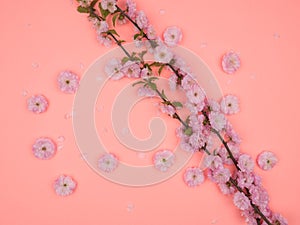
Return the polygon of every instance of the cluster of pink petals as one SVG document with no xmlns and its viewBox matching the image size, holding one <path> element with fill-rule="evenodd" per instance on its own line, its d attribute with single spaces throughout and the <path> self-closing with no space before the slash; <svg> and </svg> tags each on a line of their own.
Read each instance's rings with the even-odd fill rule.
<svg viewBox="0 0 300 225">
<path fill-rule="evenodd" d="M 52 139 L 46 137 L 37 138 L 33 145 L 32 148 L 33 153 L 36 158 L 46 160 L 44 159 L 49 159 L 53 157 L 56 151 L 56 145 Z"/>
<path fill-rule="evenodd" d="M 186 184 L 190 187 L 195 187 L 202 183 L 203 183 L 204 179 L 204 175 L 202 170 L 200 168 L 196 167 L 189 167 L 191 168 L 187 168 L 184 174 L 184 180 Z"/>
<path fill-rule="evenodd" d="M 168 171 L 173 164 L 174 164 L 175 160 L 175 156 L 173 152 L 169 150 L 165 149 L 166 150 L 161 150 L 155 153 L 153 158 L 154 166 L 157 169 L 162 172 L 164 172 Z"/>
<path fill-rule="evenodd" d="M 98 168 L 102 171 L 107 173 L 111 173 L 112 172 L 116 169 L 118 165 L 118 161 L 117 157 L 113 154 L 109 153 L 106 153 L 99 158 L 98 163 Z"/>
<path fill-rule="evenodd" d="M 27 100 L 27 109 L 32 112 L 38 114 L 42 113 L 46 111 L 49 105 L 47 98 L 43 95 L 35 95 L 31 97 Z"/>
<path fill-rule="evenodd" d="M 257 163 L 261 169 L 265 170 L 269 170 L 271 169 L 277 164 L 278 160 L 274 153 L 269 151 L 264 151 L 258 155 L 257 159 Z"/>
<path fill-rule="evenodd" d="M 61 175 L 54 181 L 54 185 L 53 186 L 56 194 L 60 196 L 66 196 L 70 195 L 75 191 L 77 184 L 77 182 L 70 176 L 65 175 Z"/>
<path fill-rule="evenodd" d="M 62 92 L 70 94 L 74 94 L 77 90 L 79 86 L 79 76 L 76 74 L 70 71 L 62 71 L 59 75 L 57 79 L 58 84 L 59 88 Z"/>
<path fill-rule="evenodd" d="M 161 112 L 167 114 L 172 117 L 176 112 L 176 110 L 174 106 L 167 104 L 162 103 L 161 102 L 160 107 Z"/>
<path fill-rule="evenodd" d="M 241 64 L 239 55 L 236 53 L 232 51 L 229 52 L 223 55 L 222 60 L 222 67 L 223 71 L 229 74 L 233 74 L 235 72 L 239 69 Z"/>
<path fill-rule="evenodd" d="M 163 34 L 164 42 L 165 42 L 167 46 L 172 47 L 176 46 L 182 39 L 182 34 L 181 29 L 175 26 L 171 26 L 166 29 Z"/>
<path fill-rule="evenodd" d="M 239 102 L 237 97 L 233 95 L 227 95 L 223 97 L 220 104 L 222 112 L 225 114 L 235 114 L 239 112 Z"/>
</svg>

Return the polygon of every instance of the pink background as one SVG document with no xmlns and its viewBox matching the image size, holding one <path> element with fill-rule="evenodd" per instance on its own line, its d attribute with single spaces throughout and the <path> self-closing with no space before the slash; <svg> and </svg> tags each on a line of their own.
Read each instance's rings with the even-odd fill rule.
<svg viewBox="0 0 300 225">
<path fill-rule="evenodd" d="M 76 12 L 75 1 L 29 1 L 4 1 L 1 5 L 1 62 L 0 73 L 2 77 L 0 96 L 2 105 L 0 122 L 1 126 L 0 191 L 0 224 L 7 225 L 36 224 L 50 225 L 57 224 L 86 224 L 90 225 L 103 224 L 146 225 L 181 224 L 245 224 L 229 197 L 223 196 L 214 184 L 208 181 L 199 187 L 192 189 L 187 187 L 182 180 L 182 172 L 164 183 L 154 186 L 142 188 L 132 188 L 116 185 L 100 177 L 90 169 L 81 157 L 74 140 L 71 119 L 65 119 L 65 115 L 71 112 L 74 96 L 60 93 L 56 85 L 56 76 L 61 70 L 70 69 L 82 75 L 85 69 L 99 56 L 105 54 L 108 50 L 97 43 L 94 32 L 84 15 L 80 15 Z M 159 34 L 169 25 L 177 25 L 182 28 L 184 35 L 182 45 L 196 52 L 209 66 L 215 74 L 224 92 L 237 94 L 241 101 L 241 113 L 230 118 L 243 140 L 242 146 L 243 150 L 255 157 L 261 150 L 273 150 L 280 160 L 277 166 L 269 172 L 256 171 L 262 175 L 264 185 L 268 190 L 271 197 L 271 208 L 287 217 L 291 225 L 300 220 L 298 207 L 300 182 L 297 174 L 300 154 L 299 133 L 299 82 L 300 34 L 298 30 L 300 26 L 300 4 L 296 1 L 239 1 L 235 0 L 221 1 L 176 1 L 172 0 L 154 1 L 146 1 L 138 0 L 138 7 L 146 12 Z M 64 147 L 51 160 L 43 161 L 35 159 L 31 151 L 31 145 L 38 136 L 48 136 L 56 140 L 59 135 L 65 136 Z M 74 195 L 64 198 L 56 196 L 51 186 L 54 179 L 61 173 L 72 175 L 78 182 L 78 187 Z M 222 73 L 220 66 L 220 58 L 223 53 L 232 49 L 240 53 L 243 67 L 233 76 Z M 26 110 L 26 100 L 29 95 L 43 93 L 49 98 L 50 106 L 46 114 L 34 115 Z M 196 166 L 198 154 L 189 164 Z M 24 91 L 28 91 L 28 96 L 23 97 Z"/>
</svg>

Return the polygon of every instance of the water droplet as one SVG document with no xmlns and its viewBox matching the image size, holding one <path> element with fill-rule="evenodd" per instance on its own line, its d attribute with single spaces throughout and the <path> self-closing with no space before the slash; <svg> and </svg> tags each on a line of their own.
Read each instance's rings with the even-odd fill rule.
<svg viewBox="0 0 300 225">
<path fill-rule="evenodd" d="M 122 133 L 124 136 L 129 134 L 129 129 L 127 127 L 123 127 L 125 128 L 122 128 Z"/>
<path fill-rule="evenodd" d="M 211 220 L 211 224 L 215 224 L 218 223 L 218 219 L 216 218 Z"/>
<path fill-rule="evenodd" d="M 138 152 L 137 154 L 138 158 L 143 159 L 147 158 L 146 157 L 146 153 L 142 152 Z"/>
<path fill-rule="evenodd" d="M 84 64 L 82 63 L 79 64 L 80 69 L 84 70 L 82 69 L 84 69 Z"/>
<path fill-rule="evenodd" d="M 64 136 L 60 136 L 57 138 L 57 142 L 64 142 L 65 141 L 65 137 Z"/>
<path fill-rule="evenodd" d="M 201 42 L 200 44 L 200 48 L 206 48 L 207 46 L 207 42 Z"/>
<path fill-rule="evenodd" d="M 228 81 L 227 79 L 227 84 L 230 85 L 232 81 L 231 80 L 230 78 Z"/>
<path fill-rule="evenodd" d="M 80 157 L 82 160 L 86 160 L 88 156 L 88 153 L 82 153 L 81 152 Z"/>
<path fill-rule="evenodd" d="M 68 120 L 72 118 L 72 113 L 66 113 L 64 117 L 67 121 Z"/>
<path fill-rule="evenodd" d="M 101 76 L 97 76 L 96 79 L 98 81 L 102 81 L 103 79 L 104 78 L 100 75 Z"/>
<path fill-rule="evenodd" d="M 273 34 L 273 38 L 275 39 L 279 39 L 280 38 L 280 34 L 276 32 Z"/>
<path fill-rule="evenodd" d="M 28 95 L 28 91 L 27 90 L 23 90 L 22 92 L 22 96 L 25 97 Z"/>
<path fill-rule="evenodd" d="M 57 146 L 57 150 L 59 151 L 63 149 L 64 145 L 60 144 Z"/>
<path fill-rule="evenodd" d="M 164 15 L 166 13 L 165 9 L 160 9 L 159 12 L 160 15 Z"/>
<path fill-rule="evenodd" d="M 256 77 L 256 75 L 255 74 L 251 74 L 250 77 L 250 79 L 255 79 Z"/>
<path fill-rule="evenodd" d="M 39 67 L 39 63 L 35 62 L 34 61 L 31 65 L 33 69 L 37 70 Z"/>
<path fill-rule="evenodd" d="M 126 208 L 128 212 L 132 212 L 133 211 L 135 206 L 134 205 L 133 203 L 128 203 Z"/>
</svg>

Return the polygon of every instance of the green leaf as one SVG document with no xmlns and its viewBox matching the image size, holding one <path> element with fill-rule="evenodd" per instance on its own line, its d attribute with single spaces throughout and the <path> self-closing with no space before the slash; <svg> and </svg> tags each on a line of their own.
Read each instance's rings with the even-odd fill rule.
<svg viewBox="0 0 300 225">
<path fill-rule="evenodd" d="M 113 25 L 115 28 L 117 17 L 118 19 L 119 14 L 118 13 L 114 15 L 112 19 Z"/>
<path fill-rule="evenodd" d="M 129 58 L 127 57 L 123 57 L 122 60 L 122 64 L 124 64 L 129 61 Z"/>
<path fill-rule="evenodd" d="M 78 6 L 77 9 L 78 12 L 81 13 L 89 13 L 89 9 L 81 6 Z"/>
<path fill-rule="evenodd" d="M 188 116 L 185 121 L 186 124 L 189 124 L 190 122 L 190 116 Z"/>
<path fill-rule="evenodd" d="M 163 65 L 162 63 L 156 62 L 152 62 L 154 63 L 150 64 L 150 66 L 154 66 L 159 67 Z"/>
<path fill-rule="evenodd" d="M 167 98 L 165 94 L 164 90 L 162 90 L 161 94 L 163 98 L 167 100 Z"/>
<path fill-rule="evenodd" d="M 143 61 L 144 55 L 148 52 L 146 51 L 147 50 L 143 51 L 142 52 L 138 54 L 141 60 Z"/>
<path fill-rule="evenodd" d="M 115 31 L 117 30 L 112 29 L 110 30 L 109 30 L 105 33 L 110 34 L 111 34 L 115 35 L 119 37 L 119 34 Z"/>
<path fill-rule="evenodd" d="M 158 80 L 158 78 L 153 76 L 153 77 L 148 78 L 147 80 L 150 82 L 155 81 L 153 80 Z"/>
<path fill-rule="evenodd" d="M 177 108 L 178 107 L 179 108 L 183 108 L 183 106 L 181 102 L 175 101 L 171 103 L 173 104 L 172 105 L 176 107 Z"/>
<path fill-rule="evenodd" d="M 140 33 L 138 33 L 134 35 L 134 40 L 136 40 L 140 35 Z"/>
<path fill-rule="evenodd" d="M 154 83 L 150 83 L 152 82 L 148 83 L 148 85 L 151 89 L 155 91 L 156 89 L 157 91 L 157 85 Z"/>
<path fill-rule="evenodd" d="M 143 81 L 138 81 L 132 84 L 133 87 L 139 84 L 142 84 L 146 82 Z"/>
<path fill-rule="evenodd" d="M 100 10 L 100 11 L 103 18 L 106 19 L 106 17 L 111 13 L 107 10 L 104 10 L 101 5 L 101 3 L 100 1 L 98 5 Z"/>
<path fill-rule="evenodd" d="M 193 132 L 191 127 L 187 127 L 189 128 L 185 129 L 184 134 L 188 136 L 191 136 Z"/>
<path fill-rule="evenodd" d="M 95 0 L 91 2 L 90 7 L 94 8 L 94 7 L 98 1 L 99 0 Z"/>
<path fill-rule="evenodd" d="M 165 65 L 163 65 L 165 64 L 161 65 L 158 71 L 159 76 L 160 75 Z"/>
</svg>

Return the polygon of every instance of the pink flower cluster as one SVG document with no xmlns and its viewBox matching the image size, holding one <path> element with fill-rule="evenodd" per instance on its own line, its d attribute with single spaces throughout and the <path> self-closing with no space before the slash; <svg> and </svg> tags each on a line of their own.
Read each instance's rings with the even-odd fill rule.
<svg viewBox="0 0 300 225">
<path fill-rule="evenodd" d="M 75 191 L 77 184 L 77 182 L 70 176 L 64 175 L 60 175 L 54 182 L 53 187 L 55 191 L 56 194 L 60 196 L 66 196 L 70 195 Z"/>
</svg>

